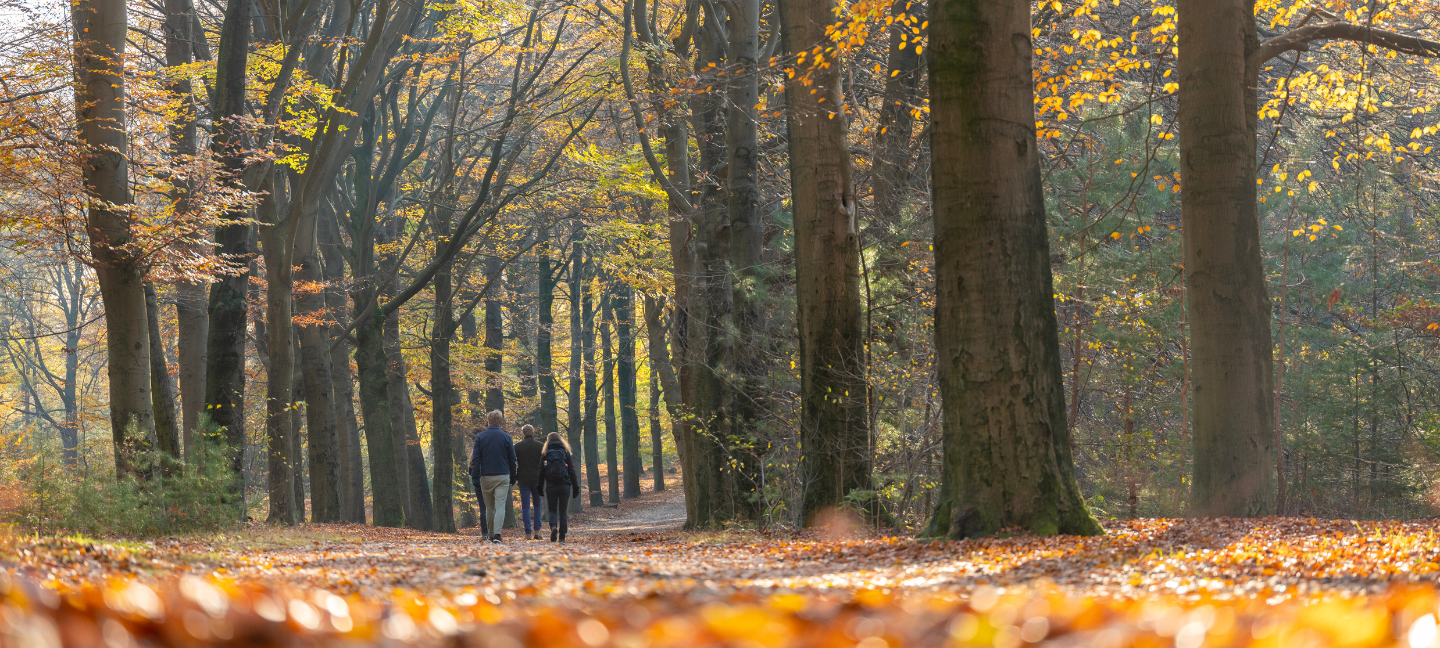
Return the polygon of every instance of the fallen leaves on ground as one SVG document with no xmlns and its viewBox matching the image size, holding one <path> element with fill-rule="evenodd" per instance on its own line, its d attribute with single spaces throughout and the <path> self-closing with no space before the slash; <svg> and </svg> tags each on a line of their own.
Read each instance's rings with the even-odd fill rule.
<svg viewBox="0 0 1440 648">
<path fill-rule="evenodd" d="M 0 644 L 124 648 L 221 644 L 443 643 L 492 647 L 657 648 L 688 646 L 993 646 L 1051 645 L 1300 648 L 1383 646 L 1434 648 L 1440 547 L 1434 522 L 1356 522 L 1269 518 L 1253 520 L 1144 520 L 1114 523 L 1103 538 L 1019 537 L 939 543 L 891 536 L 828 540 L 815 535 L 746 532 L 612 531 L 626 524 L 579 524 L 566 544 L 516 540 L 493 546 L 473 534 L 451 535 L 347 525 L 311 525 L 293 530 L 254 529 L 238 534 L 119 544 L 72 538 L 10 536 L 0 539 L 0 558 L 8 576 L 0 585 Z"/>
</svg>

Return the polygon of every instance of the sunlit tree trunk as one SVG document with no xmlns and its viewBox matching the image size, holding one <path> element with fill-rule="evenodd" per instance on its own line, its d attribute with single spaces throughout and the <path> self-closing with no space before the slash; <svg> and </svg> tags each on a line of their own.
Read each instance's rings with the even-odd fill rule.
<svg viewBox="0 0 1440 648">
<path fill-rule="evenodd" d="M 131 456 L 156 438 L 151 385 L 150 342 L 142 272 L 132 244 L 125 108 L 123 64 L 127 25 L 127 4 L 119 0 L 79 0 L 73 4 L 75 93 L 79 139 L 87 149 L 81 172 L 87 198 L 86 227 L 105 310 L 107 330 L 107 361 L 111 422 L 117 472 L 122 475 L 132 473 Z"/>
<path fill-rule="evenodd" d="M 788 82 L 785 86 L 790 155 L 792 205 L 795 227 L 796 282 L 802 410 L 800 432 L 803 460 L 803 517 L 807 523 L 824 509 L 842 504 L 849 492 L 870 489 L 871 451 L 866 412 L 866 378 L 859 284 L 859 242 L 851 166 L 840 61 L 827 59 L 828 67 L 815 66 L 813 56 L 796 68 L 796 75 L 805 75 L 812 83 Z M 788 0 L 780 5 L 786 52 L 793 54 L 830 46 L 825 27 L 835 22 L 835 0 Z"/>
<path fill-rule="evenodd" d="M 1074 475 L 1065 410 L 1044 203 L 1035 130 L 1030 49 L 1030 3 L 1025 0 L 931 0 L 930 11 L 931 148 L 937 296 L 935 312 L 936 362 L 943 407 L 942 493 L 928 534 L 958 538 L 993 534 L 1006 526 L 1019 526 L 1038 534 L 1093 534 L 1103 532 L 1086 508 Z"/>
<path fill-rule="evenodd" d="M 1262 259 L 1256 199 L 1256 78 L 1246 56 L 1258 47 L 1253 0 L 1183 0 L 1177 4 L 1181 48 L 1177 65 L 1179 88 L 1178 132 L 1184 190 L 1181 195 L 1191 352 L 1195 457 L 1190 509 L 1200 516 L 1264 516 L 1275 509 L 1275 452 L 1273 432 L 1273 365 L 1269 302 Z"/>
</svg>

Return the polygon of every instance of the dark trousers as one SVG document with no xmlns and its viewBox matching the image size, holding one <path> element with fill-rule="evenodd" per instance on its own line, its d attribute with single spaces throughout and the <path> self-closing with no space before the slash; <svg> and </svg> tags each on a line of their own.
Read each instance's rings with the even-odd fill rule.
<svg viewBox="0 0 1440 648">
<path fill-rule="evenodd" d="M 558 519 L 558 531 L 560 539 L 564 539 L 568 528 L 568 504 L 571 493 L 570 485 L 562 484 L 546 484 L 546 494 L 549 524 L 552 531 L 556 529 Z"/>
<path fill-rule="evenodd" d="M 520 497 L 521 511 L 525 535 L 529 536 L 532 532 L 536 533 L 540 532 L 541 518 L 541 499 L 536 486 L 520 485 L 518 489 Z"/>
<path fill-rule="evenodd" d="M 487 509 L 478 482 L 474 483 L 474 491 L 477 496 L 478 506 L 478 512 L 479 525 L 481 529 L 483 538 L 490 538 L 489 525 L 489 520 L 487 514 Z"/>
</svg>

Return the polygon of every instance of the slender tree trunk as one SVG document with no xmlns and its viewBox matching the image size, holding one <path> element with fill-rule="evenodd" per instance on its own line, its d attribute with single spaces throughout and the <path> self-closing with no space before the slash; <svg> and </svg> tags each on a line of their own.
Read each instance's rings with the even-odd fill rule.
<svg viewBox="0 0 1440 648">
<path fill-rule="evenodd" d="M 150 344 L 143 280 L 139 260 L 126 246 L 132 243 L 125 109 L 123 63 L 126 43 L 127 5 L 121 0 L 79 0 L 71 7 L 74 32 L 74 63 L 79 138 L 88 150 L 82 166 L 83 184 L 88 198 L 86 227 L 104 307 L 107 327 L 107 372 L 109 380 L 110 411 L 117 474 L 131 474 L 130 457 L 155 439 L 154 406 L 151 393 Z"/>
<path fill-rule="evenodd" d="M 534 403 L 537 392 L 534 358 L 534 332 L 532 328 L 531 295 L 538 295 L 538 285 L 533 293 L 527 289 L 532 286 L 530 272 L 526 271 L 522 263 L 517 262 L 508 274 L 511 318 L 511 337 L 516 340 L 516 368 L 519 380 L 518 398 L 524 403 L 518 407 L 533 408 L 523 412 L 518 410 L 507 412 L 507 419 L 516 423 L 529 422 L 536 424 Z"/>
<path fill-rule="evenodd" d="M 820 69 L 809 63 L 798 66 L 796 75 L 806 75 L 812 83 L 785 83 L 790 154 L 792 201 L 795 225 L 796 285 L 799 336 L 802 410 L 800 431 L 803 456 L 803 518 L 808 524 L 821 510 L 842 504 L 850 491 L 870 489 L 870 442 L 866 413 L 865 332 L 862 324 L 859 285 L 859 237 L 849 151 L 841 65 L 834 61 Z M 781 5 L 786 51 L 794 54 L 829 45 L 825 28 L 834 22 L 835 0 L 789 0 Z"/>
<path fill-rule="evenodd" d="M 931 0 L 930 59 L 936 278 L 936 359 L 944 417 L 942 495 L 927 533 L 958 538 L 993 534 L 1007 526 L 1020 526 L 1040 535 L 1103 533 L 1086 508 L 1075 478 L 1068 434 L 1044 205 L 1035 130 L 1030 50 L 1030 3 L 1024 0 Z"/>
<path fill-rule="evenodd" d="M 293 455 L 292 424 L 294 358 L 292 303 L 293 270 L 292 257 L 293 243 L 285 233 L 285 225 L 277 222 L 278 202 L 283 198 L 284 181 L 273 170 L 268 174 L 270 191 L 263 199 L 259 210 L 264 226 L 259 229 L 263 255 L 265 259 L 266 289 L 265 293 L 268 367 L 266 385 L 266 415 L 269 513 L 266 521 L 271 524 L 296 524 L 302 502 L 295 502 L 292 463 L 300 458 Z"/>
<path fill-rule="evenodd" d="M 536 333 L 535 363 L 540 401 L 539 416 L 539 428 L 544 433 L 559 431 L 557 398 L 552 355 L 553 327 L 554 323 L 553 312 L 555 277 L 552 273 L 551 247 L 548 226 L 541 230 L 541 241 L 538 251 L 538 325 Z"/>
<path fill-rule="evenodd" d="M 590 503 L 592 507 L 603 506 L 604 500 L 598 464 L 598 456 L 599 452 L 597 416 L 598 412 L 598 393 L 595 357 L 595 310 L 588 290 L 582 292 L 582 313 L 583 321 L 585 389 L 584 454 Z"/>
<path fill-rule="evenodd" d="M 663 336 L 663 327 L 652 327 L 648 325 L 652 300 L 647 294 L 645 303 L 647 324 L 647 344 L 651 350 L 649 357 L 650 364 L 649 391 L 650 400 L 648 414 L 652 447 L 652 467 L 654 492 L 665 491 L 664 472 L 662 413 L 661 408 L 661 360 L 654 352 L 655 346 L 663 346 L 663 339 L 657 342 L 648 338 L 659 330 Z"/>
<path fill-rule="evenodd" d="M 291 329 L 293 367 L 291 392 L 292 396 L 292 404 L 290 412 L 291 466 L 291 482 L 293 487 L 295 507 L 295 522 L 302 525 L 307 519 L 307 490 L 305 477 L 306 473 L 306 435 L 309 431 L 304 428 L 306 416 L 300 397 L 304 395 L 305 385 L 300 359 L 299 332 L 292 322 Z"/>
<path fill-rule="evenodd" d="M 600 327 L 601 347 L 603 359 L 601 392 L 604 400 L 604 413 L 607 475 L 609 503 L 615 504 L 620 501 L 619 481 L 620 469 L 618 462 L 618 439 L 615 406 L 615 364 L 612 352 L 611 324 L 614 320 L 613 313 L 613 303 L 614 299 L 612 289 L 607 285 L 601 301 L 601 318 Z"/>
<path fill-rule="evenodd" d="M 231 453 L 231 466 L 238 479 L 243 481 L 243 460 L 246 437 L 244 429 L 245 349 L 247 322 L 248 267 L 240 266 L 241 273 L 222 277 L 210 286 L 205 381 L 206 409 L 213 423 L 223 431 Z M 218 48 L 212 117 L 217 132 L 212 142 L 214 153 L 221 159 L 232 182 L 239 182 L 245 167 L 245 155 L 240 118 L 245 112 L 246 66 L 249 52 L 252 2 L 248 0 L 227 0 Z M 216 229 L 217 253 L 232 259 L 243 259 L 253 254 L 247 211 L 226 213 L 227 224 Z M 244 497 L 242 487 L 236 497 Z"/>
<path fill-rule="evenodd" d="M 617 288 L 614 300 L 617 335 L 619 346 L 617 353 L 617 373 L 621 426 L 621 445 L 623 449 L 623 497 L 634 498 L 641 494 L 641 477 L 643 469 L 640 447 L 640 433 L 637 406 L 637 385 L 633 312 L 633 288 L 621 283 Z"/>
<path fill-rule="evenodd" d="M 455 476 L 453 407 L 456 403 L 455 392 L 451 377 L 450 347 L 453 324 L 451 269 L 448 263 L 434 277 L 434 316 L 430 345 L 430 359 L 432 411 L 432 455 L 434 463 L 433 472 L 434 530 L 453 534 L 456 530 L 452 490 Z M 451 214 L 447 207 L 437 205 L 432 226 L 437 250 L 451 235 Z"/>
<path fill-rule="evenodd" d="M 190 461 L 195 443 L 194 433 L 205 410 L 205 372 L 208 319 L 206 304 L 208 288 L 205 283 L 181 281 L 176 284 L 177 345 L 179 364 L 179 388 L 182 405 L 181 424 L 184 459 Z M 203 33 L 195 33 L 196 17 L 192 0 L 166 0 L 164 29 L 167 67 L 178 68 L 193 63 L 196 49 L 208 50 Z M 172 95 L 184 98 L 169 131 L 172 153 L 182 162 L 194 159 L 197 152 L 198 133 L 196 123 L 199 106 L 195 99 L 190 74 L 176 74 L 167 89 Z M 177 181 L 172 195 L 176 211 L 183 214 L 191 212 L 191 182 Z"/>
<path fill-rule="evenodd" d="M 175 405 L 177 399 L 174 384 L 170 376 L 160 325 L 161 315 L 157 292 L 153 283 L 145 281 L 144 290 L 147 310 L 148 334 L 151 341 L 150 356 L 151 390 L 154 410 L 157 447 L 172 459 L 178 461 L 181 457 L 180 436 Z"/>
<path fill-rule="evenodd" d="M 570 290 L 570 315 L 569 328 L 570 338 L 569 391 L 567 401 L 567 439 L 571 447 L 579 452 L 583 462 L 584 416 L 582 407 L 583 399 L 582 395 L 584 366 L 583 357 L 583 321 L 581 303 L 581 293 L 585 290 L 582 235 L 581 226 L 577 218 L 573 237 L 569 286 Z M 580 497 L 570 498 L 570 510 L 573 514 L 581 509 Z"/>
<path fill-rule="evenodd" d="M 489 293 L 485 300 L 485 331 L 484 346 L 486 350 L 484 365 L 487 383 L 485 406 L 487 411 L 503 410 L 505 399 L 503 377 L 504 320 L 502 311 L 503 301 L 498 297 L 502 260 L 498 257 L 488 257 L 486 273 L 490 280 Z"/>
<path fill-rule="evenodd" d="M 352 370 L 350 345 L 343 332 L 346 312 L 345 294 L 338 284 L 344 279 L 344 259 L 339 236 L 339 220 L 331 220 L 320 225 L 318 229 L 323 260 L 323 274 L 326 284 L 325 303 L 332 317 L 341 318 L 329 327 L 322 337 L 329 349 L 332 390 L 335 414 L 342 513 L 340 519 L 361 524 L 366 523 L 366 506 L 364 470 L 358 423 L 355 410 L 354 374 Z M 332 219 L 339 214 L 330 214 Z"/>
<path fill-rule="evenodd" d="M 406 525 L 411 528 L 430 531 L 433 527 L 433 513 L 431 497 L 422 451 L 419 443 L 412 404 L 409 392 L 407 363 L 401 351 L 398 312 L 385 319 L 385 351 L 388 376 L 388 393 L 399 474 L 405 483 L 404 492 L 408 505 L 406 509 Z"/>
<path fill-rule="evenodd" d="M 318 289 L 325 279 L 319 244 L 317 218 L 309 218 L 297 232 L 298 262 L 298 280 L 310 287 L 297 300 L 304 325 L 299 332 L 301 350 L 302 384 L 305 401 L 311 500 L 311 520 L 316 523 L 346 521 L 348 517 L 342 504 L 347 495 L 345 491 L 348 469 L 341 450 L 348 450 L 348 439 L 342 444 L 341 423 L 335 396 L 335 381 L 332 369 L 330 323 L 326 321 L 326 290 Z"/>
<path fill-rule="evenodd" d="M 1180 87 L 1178 121 L 1182 180 L 1182 222 L 1193 355 L 1195 458 L 1191 507 L 1196 516 L 1269 516 L 1275 509 L 1273 410 L 1274 380 L 1269 301 L 1262 259 L 1256 203 L 1256 71 L 1247 64 L 1247 55 L 1258 47 L 1253 0 L 1182 0 L 1178 3 L 1179 39 L 1187 45 L 1179 53 L 1177 69 Z"/>
</svg>

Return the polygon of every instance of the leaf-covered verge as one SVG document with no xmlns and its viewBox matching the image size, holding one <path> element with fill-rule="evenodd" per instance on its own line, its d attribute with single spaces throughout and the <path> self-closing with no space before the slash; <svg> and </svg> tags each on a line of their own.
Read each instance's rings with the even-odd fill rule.
<svg viewBox="0 0 1440 648">
<path fill-rule="evenodd" d="M 840 537 L 820 531 L 796 535 L 747 532 L 623 531 L 627 526 L 583 521 L 565 544 L 517 539 L 495 546 L 475 537 L 348 525 L 312 525 L 284 531 L 252 526 L 236 533 L 176 537 L 141 543 L 109 543 L 78 537 L 0 537 L 0 646 L 150 646 L 386 644 L 656 648 L 667 646 L 988 646 L 1018 648 L 1024 644 L 1119 646 L 1394 646 L 1433 647 L 1440 551 L 1434 523 L 1362 522 L 1269 518 L 1110 522 L 1107 536 L 1091 538 L 1025 536 L 939 543 L 896 537 Z"/>
</svg>

